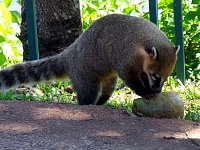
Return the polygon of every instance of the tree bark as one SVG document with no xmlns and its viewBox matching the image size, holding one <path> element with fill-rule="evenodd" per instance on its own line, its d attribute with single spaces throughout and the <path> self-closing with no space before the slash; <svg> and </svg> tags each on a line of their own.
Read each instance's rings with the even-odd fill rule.
<svg viewBox="0 0 200 150">
<path fill-rule="evenodd" d="M 64 48 L 68 46 L 75 41 L 76 38 L 81 34 L 82 30 L 80 11 L 79 0 L 44 0 L 36 0 L 36 5 L 37 23 L 39 51 L 40 57 L 41 58 L 48 56 L 51 56 L 61 52 Z M 25 4 L 24 0 L 22 0 L 22 18 L 20 40 L 22 41 L 24 50 L 24 60 L 29 60 L 29 55 L 27 37 L 26 19 Z"/>
</svg>

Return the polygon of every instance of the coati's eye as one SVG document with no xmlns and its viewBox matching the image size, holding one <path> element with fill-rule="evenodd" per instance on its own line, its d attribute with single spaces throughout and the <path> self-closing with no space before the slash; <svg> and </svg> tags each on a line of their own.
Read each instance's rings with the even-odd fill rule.
<svg viewBox="0 0 200 150">
<path fill-rule="evenodd" d="M 154 47 L 152 47 L 149 51 L 150 57 L 154 60 L 158 60 L 159 59 L 159 55 L 158 50 Z"/>
</svg>

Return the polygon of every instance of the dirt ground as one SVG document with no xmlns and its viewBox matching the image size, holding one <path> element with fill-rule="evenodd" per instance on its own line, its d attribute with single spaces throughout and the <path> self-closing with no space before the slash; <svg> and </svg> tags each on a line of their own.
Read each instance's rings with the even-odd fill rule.
<svg viewBox="0 0 200 150">
<path fill-rule="evenodd" d="M 200 123 L 176 119 L 155 119 L 151 118 L 137 117 L 131 113 L 129 113 L 122 109 L 114 109 L 103 106 L 82 106 L 66 104 L 30 102 L 18 101 L 0 101 L 0 150 L 32 150 L 30 149 L 39 150 L 166 150 L 200 150 Z"/>
</svg>

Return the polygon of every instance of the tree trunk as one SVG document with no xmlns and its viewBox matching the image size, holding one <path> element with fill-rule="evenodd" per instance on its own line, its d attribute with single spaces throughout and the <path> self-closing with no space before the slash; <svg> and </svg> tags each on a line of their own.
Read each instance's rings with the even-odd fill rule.
<svg viewBox="0 0 200 150">
<path fill-rule="evenodd" d="M 64 48 L 68 46 L 75 41 L 76 38 L 80 35 L 82 31 L 81 18 L 80 13 L 79 0 L 36 0 L 36 5 L 37 23 L 39 51 L 40 57 L 41 58 L 48 56 L 54 55 L 61 52 Z M 29 55 L 27 38 L 26 17 L 25 6 L 25 2 L 26 1 L 22 0 L 22 18 L 20 40 L 22 41 L 24 50 L 24 60 L 29 60 Z"/>
</svg>

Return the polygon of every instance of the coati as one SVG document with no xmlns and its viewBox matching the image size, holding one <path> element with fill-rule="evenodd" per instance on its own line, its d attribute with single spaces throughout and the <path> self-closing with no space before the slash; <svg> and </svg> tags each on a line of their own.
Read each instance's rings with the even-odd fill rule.
<svg viewBox="0 0 200 150">
<path fill-rule="evenodd" d="M 44 80 L 50 80 L 68 77 L 70 78 L 77 93 L 78 99 L 78 103 L 81 105 L 94 104 L 100 105 L 105 103 L 109 98 L 115 88 L 117 76 L 123 80 L 127 86 L 131 88 L 137 94 L 146 99 L 150 98 L 161 91 L 164 82 L 171 73 L 176 61 L 178 49 L 174 47 L 163 32 L 155 25 L 149 21 L 139 18 L 131 16 L 119 14 L 112 14 L 101 18 L 95 22 L 72 44 L 61 53 L 49 58 L 44 58 L 40 60 L 25 62 L 12 66 L 0 71 L 0 89 L 3 90 L 22 84 L 26 84 L 32 82 L 38 82 Z"/>
</svg>

